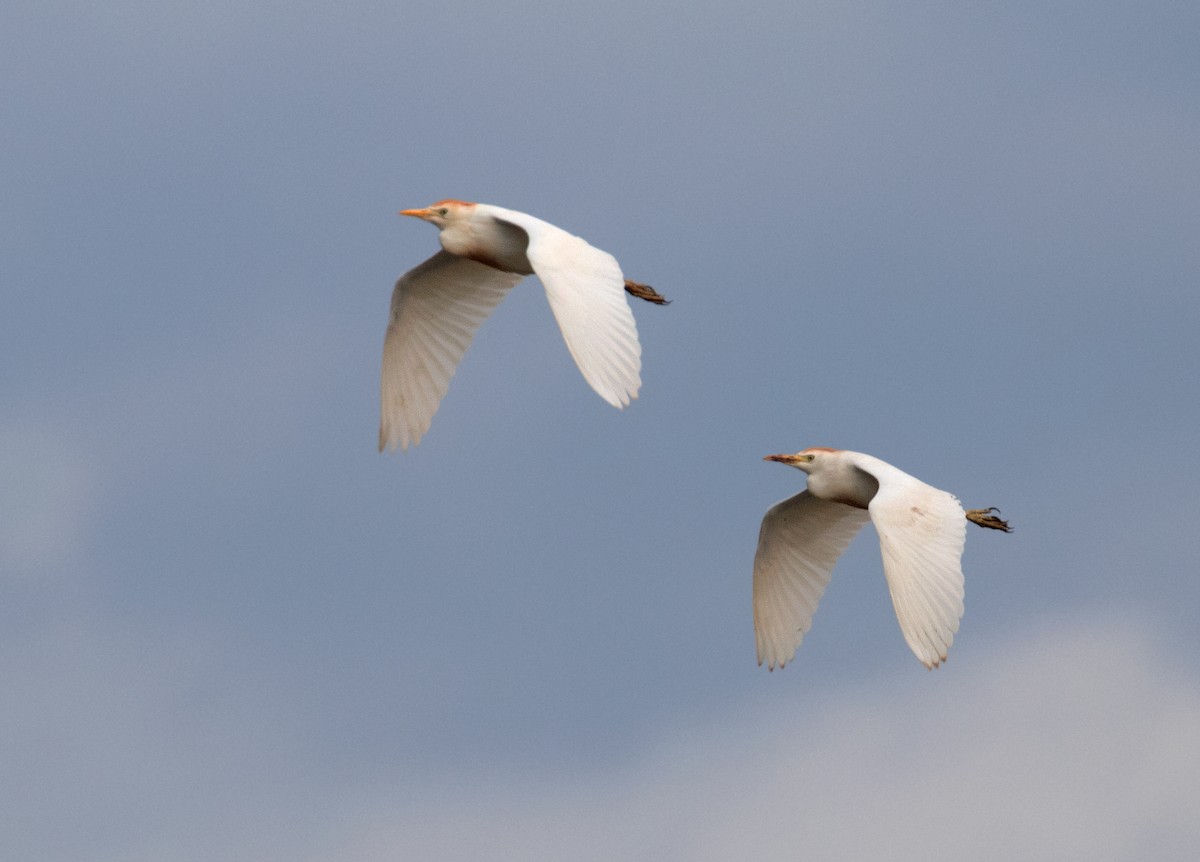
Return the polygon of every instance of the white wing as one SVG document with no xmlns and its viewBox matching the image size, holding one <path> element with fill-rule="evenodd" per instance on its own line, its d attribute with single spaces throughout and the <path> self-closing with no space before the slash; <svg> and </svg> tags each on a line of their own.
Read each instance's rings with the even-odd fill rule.
<svg viewBox="0 0 1200 862">
<path fill-rule="evenodd" d="M 506 272 L 441 251 L 399 278 L 393 292 L 390 317 L 384 344 L 381 380 L 381 417 L 378 449 L 414 446 L 427 431 L 457 367 L 479 326 L 523 276 Z"/>
<path fill-rule="evenodd" d="M 758 662 L 772 669 L 786 665 L 792 658 L 811 625 L 812 618 L 835 563 L 870 516 L 866 511 L 842 504 L 819 499 L 805 491 L 772 507 L 763 519 L 754 565 L 753 592 L 754 617 Z"/>
<path fill-rule="evenodd" d="M 586 380 L 601 397 L 618 408 L 628 405 L 640 388 L 641 351 L 634 318 L 626 298 L 623 274 L 615 258 L 562 229 L 527 214 L 489 205 L 490 214 L 524 229 L 529 238 L 526 254 L 534 271 L 544 285 L 550 305 L 571 354 Z"/>
<path fill-rule="evenodd" d="M 879 535 L 884 571 L 902 633 L 911 649 L 927 668 L 937 667 L 946 657 L 964 611 L 964 582 L 961 565 L 966 533 L 966 519 L 958 500 L 947 492 L 932 487 L 886 463 L 867 456 L 860 456 L 855 464 L 879 480 L 879 489 L 869 505 L 870 516 Z"/>
</svg>

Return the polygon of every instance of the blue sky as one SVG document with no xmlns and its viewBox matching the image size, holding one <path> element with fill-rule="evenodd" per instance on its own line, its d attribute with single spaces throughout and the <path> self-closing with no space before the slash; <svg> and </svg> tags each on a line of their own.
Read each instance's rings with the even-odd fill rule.
<svg viewBox="0 0 1200 862">
<path fill-rule="evenodd" d="M 1200 532 L 1189 486 L 1196 446 L 1200 246 L 1200 11 L 1186 3 L 1016 3 L 989 10 L 948 3 L 609 4 L 17 3 L 0 10 L 4 160 L 0 161 L 0 681 L 0 840 L 24 860 L 754 858 L 1191 859 L 1200 794 Z M 618 412 L 592 394 L 570 361 L 536 279 L 519 286 L 480 331 L 423 443 L 403 455 L 376 454 L 379 355 L 393 280 L 437 249 L 434 230 L 394 214 L 450 196 L 525 210 L 583 236 L 675 301 L 667 309 L 637 304 L 644 384 L 637 402 Z M 927 674 L 907 649 L 896 626 L 869 528 L 841 561 L 795 664 L 770 674 L 754 665 L 750 565 L 762 513 L 803 486 L 801 475 L 759 459 L 813 444 L 868 451 L 976 506 L 999 505 L 1016 533 L 970 532 L 965 558 L 966 614 L 946 667 Z"/>
</svg>

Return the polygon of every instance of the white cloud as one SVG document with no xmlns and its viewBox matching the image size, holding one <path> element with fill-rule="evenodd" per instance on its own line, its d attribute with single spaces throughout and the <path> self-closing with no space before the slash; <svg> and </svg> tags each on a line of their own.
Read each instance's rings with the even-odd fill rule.
<svg viewBox="0 0 1200 862">
<path fill-rule="evenodd" d="M 25 857 L 46 860 L 128 859 L 387 860 L 405 859 L 572 860 L 888 859 L 1059 860 L 1191 859 L 1200 834 L 1200 672 L 1163 659 L 1173 650 L 1150 620 L 1054 619 L 993 645 L 964 643 L 947 668 L 928 674 L 914 667 L 891 678 L 821 692 L 793 687 L 799 675 L 762 674 L 764 697 L 688 724 L 663 725 L 623 763 L 521 770 L 502 752 L 476 770 L 375 771 L 368 779 L 334 768 L 320 752 L 331 728 L 312 715 L 309 694 L 243 669 L 217 631 L 131 632 L 118 620 L 93 617 L 62 621 L 0 654 L 0 675 L 9 682 L 0 718 L 0 760 L 9 765 L 2 791 L 9 840 Z M 396 752 L 385 752 L 380 762 L 404 762 Z M 430 763 L 430 752 L 412 752 L 414 761 Z"/>
<path fill-rule="evenodd" d="M 405 858 L 730 860 L 839 859 L 1103 860 L 1192 858 L 1200 831 L 1200 680 L 1194 672 L 1162 663 L 1161 644 L 1136 626 L 1107 619 L 1088 623 L 1057 621 L 972 662 L 972 675 L 931 674 L 931 684 L 905 679 L 822 697 L 796 695 L 791 703 L 674 734 L 640 764 L 603 774 L 472 776 L 375 800 L 349 828 L 366 832 L 334 858 L 375 860 Z"/>
</svg>

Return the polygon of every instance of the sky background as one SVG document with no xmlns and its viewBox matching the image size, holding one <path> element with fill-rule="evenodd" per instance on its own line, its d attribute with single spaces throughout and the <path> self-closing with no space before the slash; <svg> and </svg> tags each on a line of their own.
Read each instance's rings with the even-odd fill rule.
<svg viewBox="0 0 1200 862">
<path fill-rule="evenodd" d="M 702 860 L 757 859 L 1192 860 L 1200 840 L 1200 511 L 1193 492 L 1200 421 L 1200 6 L 1190 2 L 1006 3 L 478 3 L 14 2 L 0 13 L 0 598 L 0 851 L 21 860 Z M 478 333 L 425 440 L 407 453 L 376 454 L 379 358 L 393 280 L 438 248 L 434 229 L 395 213 L 451 196 L 527 211 L 584 237 L 675 301 L 665 309 L 636 303 L 645 381 L 638 401 L 617 412 L 590 391 L 568 356 L 536 279 L 519 286 Z M 970 531 L 965 554 L 966 614 L 946 666 L 927 673 L 901 640 L 869 526 L 842 559 L 795 663 L 773 674 L 755 666 L 750 569 L 762 513 L 804 486 L 801 474 L 759 459 L 813 444 L 868 451 L 975 506 L 999 506 L 1017 532 Z"/>
</svg>

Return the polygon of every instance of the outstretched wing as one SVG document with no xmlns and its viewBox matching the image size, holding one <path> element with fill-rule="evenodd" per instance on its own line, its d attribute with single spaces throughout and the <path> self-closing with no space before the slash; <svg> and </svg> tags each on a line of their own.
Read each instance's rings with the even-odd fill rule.
<svg viewBox="0 0 1200 862">
<path fill-rule="evenodd" d="M 479 326 L 522 277 L 441 251 L 399 278 L 392 294 L 390 319 L 384 342 L 381 381 L 381 417 L 378 449 L 414 446 L 427 431 L 457 367 Z"/>
<path fill-rule="evenodd" d="M 792 658 L 811 625 L 813 614 L 828 583 L 834 564 L 869 517 L 866 511 L 839 503 L 818 499 L 805 491 L 772 507 L 763 518 L 754 565 L 753 590 L 754 619 L 758 662 L 773 670 L 775 666 L 783 667 Z"/>
<path fill-rule="evenodd" d="M 544 285 L 550 305 L 571 354 L 586 380 L 601 397 L 619 409 L 636 397 L 640 386 L 641 351 L 634 318 L 625 295 L 623 274 L 615 258 L 562 229 L 527 214 L 490 206 L 493 216 L 521 227 L 529 237 L 526 254 L 534 271 Z"/>
<path fill-rule="evenodd" d="M 946 657 L 964 611 L 964 582 L 961 565 L 966 533 L 966 519 L 958 500 L 947 492 L 932 487 L 890 465 L 869 456 L 861 456 L 857 466 L 874 476 L 879 482 L 879 489 L 869 505 L 870 516 L 879 535 L 884 571 L 902 633 L 911 649 L 927 668 L 937 667 Z"/>
</svg>

